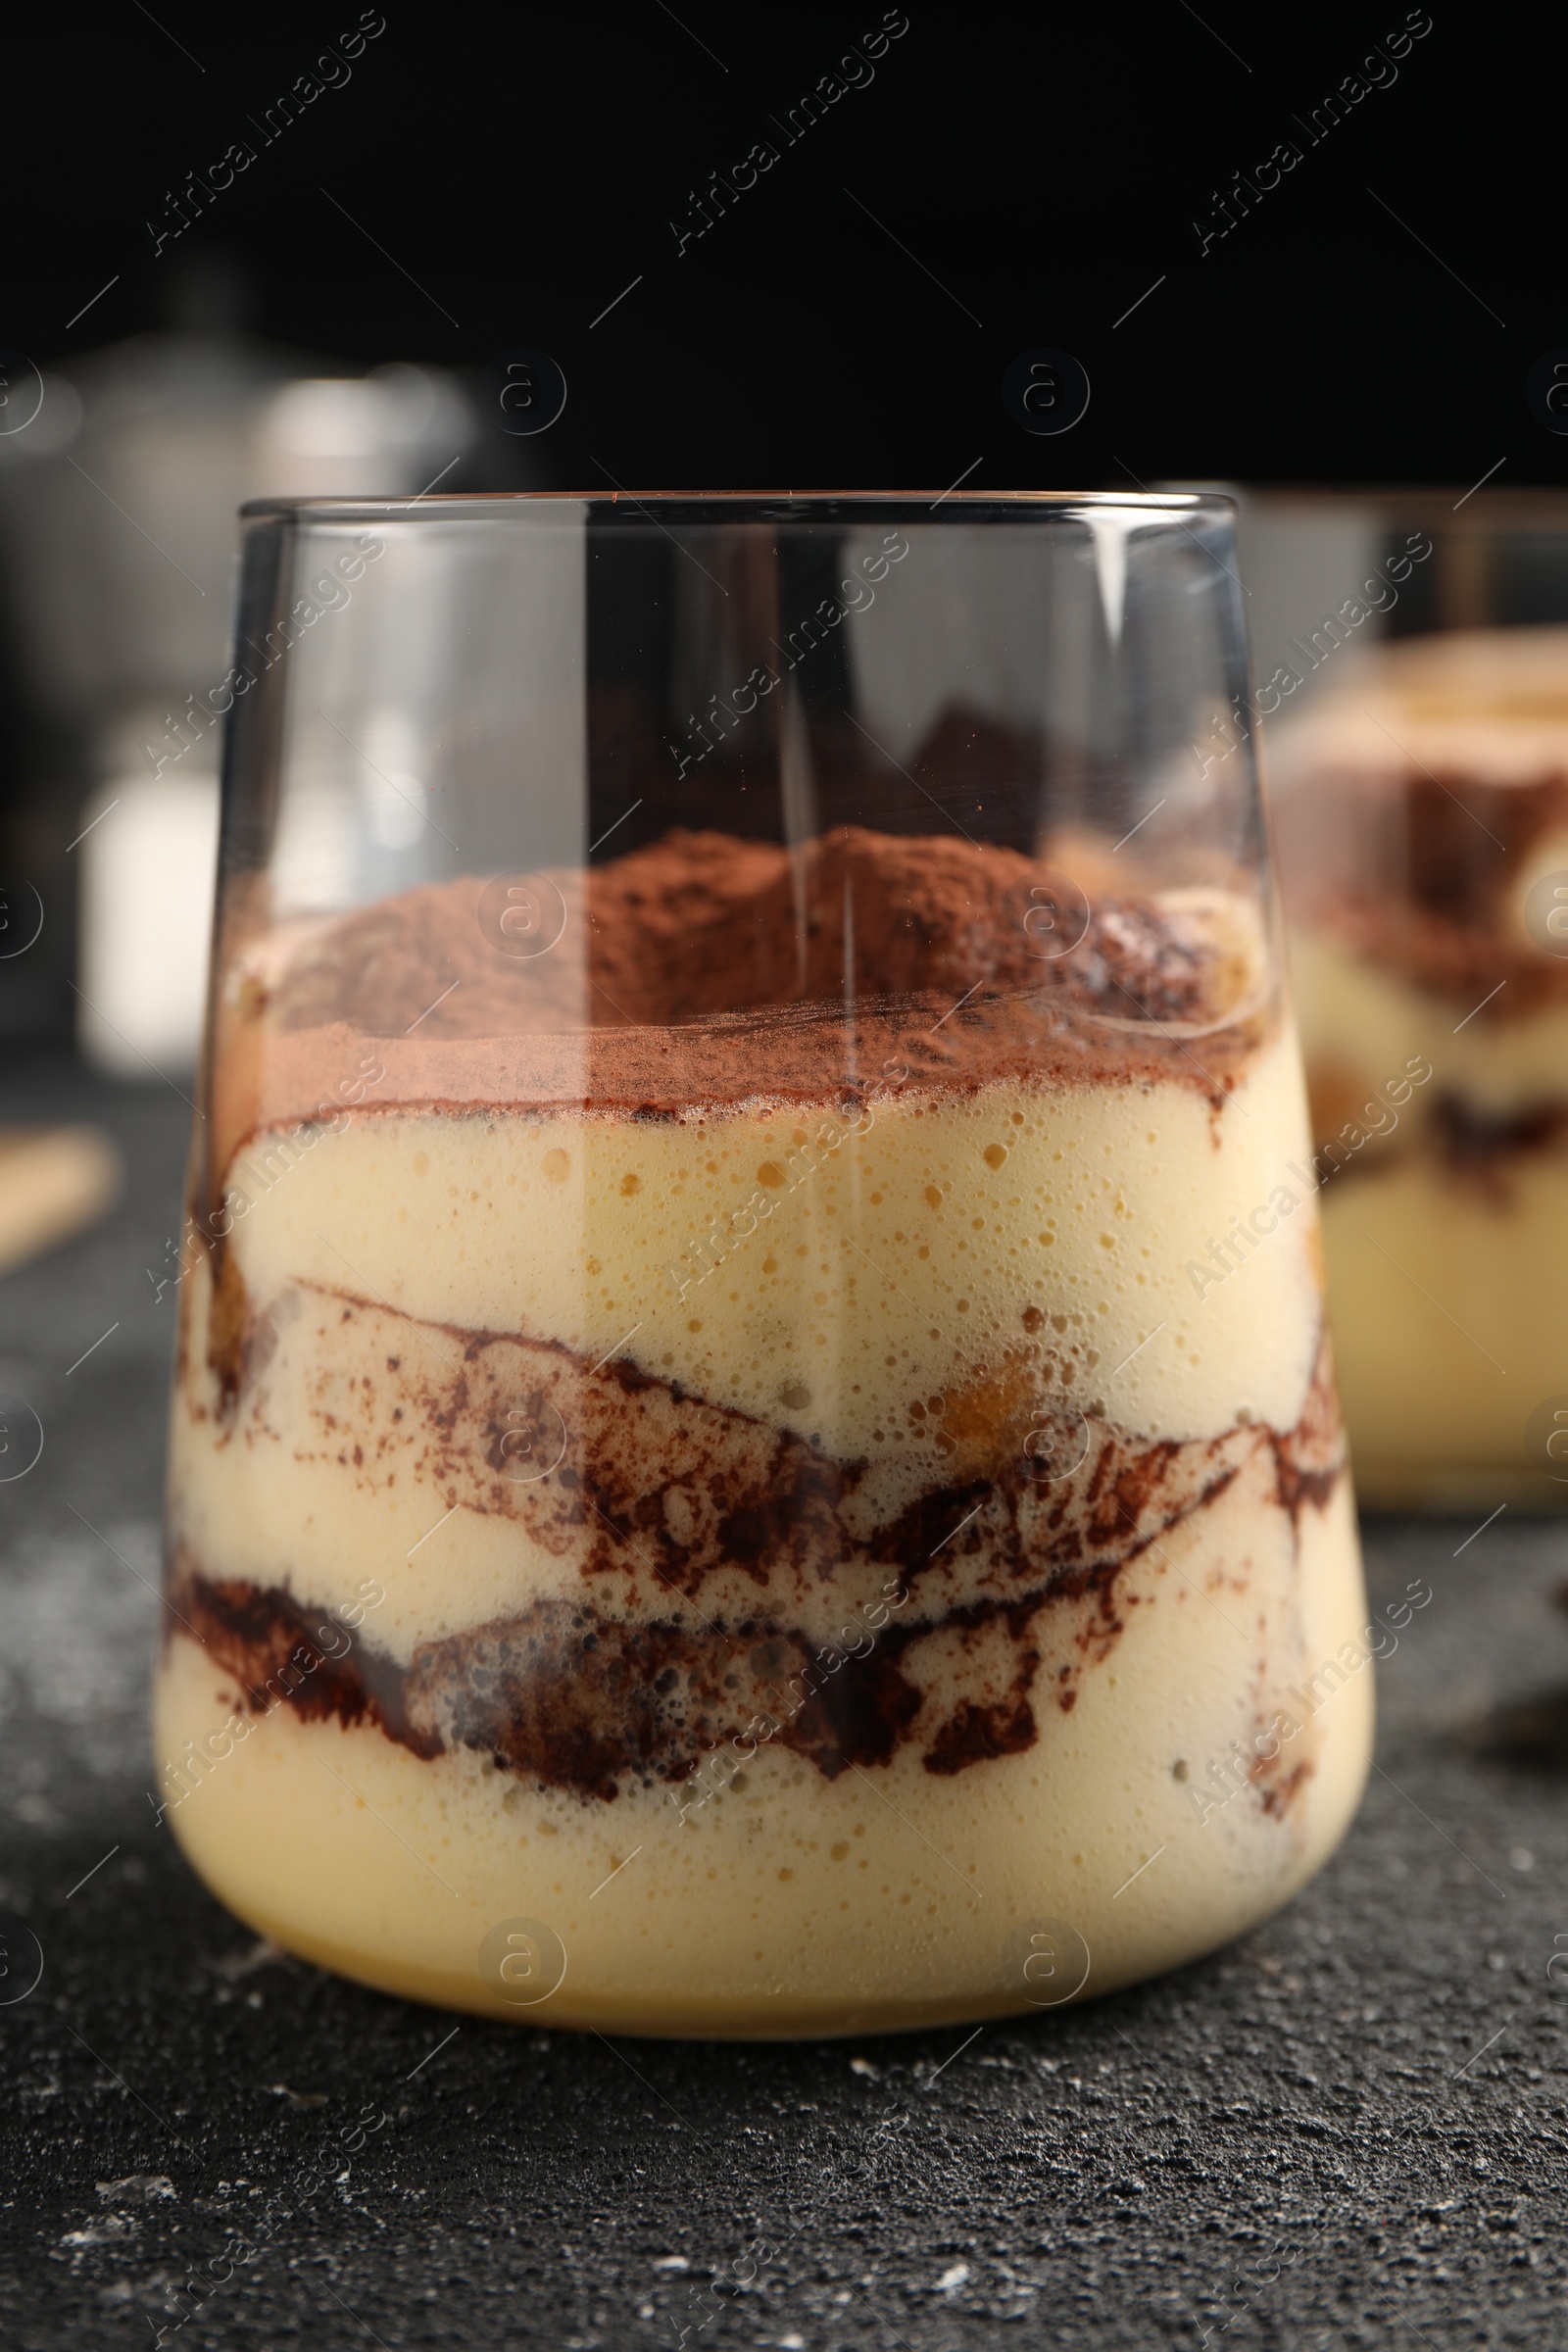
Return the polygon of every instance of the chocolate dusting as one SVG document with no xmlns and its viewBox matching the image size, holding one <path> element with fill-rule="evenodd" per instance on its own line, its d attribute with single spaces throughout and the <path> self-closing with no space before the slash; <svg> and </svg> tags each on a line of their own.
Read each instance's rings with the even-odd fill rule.
<svg viewBox="0 0 1568 2352">
<path fill-rule="evenodd" d="M 1482 1027 L 1504 1026 L 1568 1001 L 1568 960 L 1544 953 L 1527 937 L 1457 921 L 1448 915 L 1401 901 L 1382 887 L 1374 894 L 1345 893 L 1321 899 L 1299 916 L 1303 928 L 1317 927 L 1355 960 L 1396 974 L 1419 989 L 1455 1004 L 1477 1004 L 1491 993 L 1496 1000 L 1475 1014 Z"/>
<path fill-rule="evenodd" d="M 1346 861 L 1336 877 L 1341 886 L 1359 881 L 1366 905 L 1418 910 L 1460 933 L 1507 933 L 1511 893 L 1538 841 L 1568 829 L 1568 775 L 1553 767 L 1534 779 L 1497 782 L 1446 760 L 1435 766 L 1399 765 L 1376 774 L 1328 766 L 1313 777 L 1309 808 L 1292 811 L 1286 820 L 1293 849 L 1298 828 L 1311 836 L 1299 846 L 1307 873 L 1332 857 Z M 1397 764 L 1398 746 L 1387 745 Z"/>
<path fill-rule="evenodd" d="M 1357 960 L 1396 974 L 1417 987 L 1470 1006 L 1494 993 L 1496 999 L 1476 1016 L 1483 1026 L 1506 1024 L 1568 1000 L 1568 960 L 1544 952 L 1521 928 L 1518 896 L 1539 843 L 1568 832 L 1568 775 L 1551 766 L 1533 780 L 1497 782 L 1450 763 L 1432 769 L 1403 764 L 1391 741 L 1392 766 L 1359 768 L 1325 760 L 1296 790 L 1280 794 L 1274 812 L 1286 901 L 1294 922 L 1325 932 Z"/>
<path fill-rule="evenodd" d="M 1288 1433 L 1246 1422 L 1208 1440 L 1150 1441 L 1068 1405 L 1044 1355 L 1022 1348 L 944 1401 L 936 1436 L 949 1476 L 890 1515 L 878 1510 L 866 1464 L 835 1462 L 810 1441 L 689 1395 L 617 1361 L 591 1369 L 561 1345 L 455 1331 L 462 1357 L 444 1380 L 407 1341 L 403 1317 L 329 1294 L 298 1292 L 279 1313 L 306 1370 L 307 1410 L 286 1413 L 293 1458 L 336 1461 L 368 1487 L 398 1483 L 516 1523 L 536 1546 L 572 1564 L 578 1589 L 420 1645 L 404 1668 L 363 1637 L 278 1693 L 303 1719 L 375 1726 L 422 1758 L 466 1746 L 529 1783 L 610 1801 L 629 1783 L 682 1783 L 705 1755 L 726 1742 L 775 1739 L 832 1779 L 916 1745 L 928 1772 L 947 1777 L 1036 1743 L 1039 1707 L 1072 1708 L 1083 1673 L 1110 1654 L 1135 1605 L 1126 1571 L 1246 1475 L 1296 1527 L 1302 1506 L 1325 1507 L 1343 1472 L 1343 1447 L 1325 1339 L 1299 1421 Z M 316 1645 L 318 1609 L 283 1588 L 223 1579 L 177 1542 L 171 1561 L 166 1635 L 191 1631 L 256 1709 L 289 1658 Z M 378 1317 L 386 1326 L 381 1383 L 342 1381 L 330 1335 Z M 269 1380 L 259 1377 L 223 1442 L 262 1445 L 270 1437 Z M 1041 1484 L 1022 1439 L 1033 1432 L 1083 1454 L 1072 1476 Z"/>
<path fill-rule="evenodd" d="M 563 924 L 560 943 L 538 956 L 516 956 L 484 911 L 485 877 L 469 875 L 411 891 L 341 917 L 300 946 L 251 1008 L 285 1033 L 342 1022 L 363 1035 L 400 1040 L 416 1018 L 426 1038 L 459 1040 L 589 1027 L 615 1032 L 889 997 L 950 1004 L 981 982 L 1001 992 L 1048 991 L 1069 1008 L 1185 1023 L 1224 1017 L 1235 979 L 1224 951 L 1188 912 L 1124 893 L 1089 901 L 1075 880 L 1010 849 L 945 836 L 904 838 L 842 825 L 795 850 L 715 832 L 675 831 L 597 869 L 559 869 L 536 880 Z M 427 1010 L 432 979 L 462 982 L 442 1004 Z"/>
<path fill-rule="evenodd" d="M 796 850 L 713 832 L 674 832 L 605 865 L 532 877 L 533 899 L 561 935 L 538 955 L 511 954 L 484 876 L 462 876 L 287 932 L 270 927 L 257 886 L 234 885 L 225 904 L 222 989 L 212 1045 L 209 1115 L 193 1207 L 204 1232 L 226 1231 L 220 1209 L 239 1152 L 288 1126 L 414 1109 L 449 1114 L 580 1107 L 641 1118 L 671 1118 L 756 1101 L 845 1105 L 889 1083 L 965 1093 L 1002 1079 L 1122 1086 L 1172 1083 L 1199 1090 L 1220 1109 L 1279 1014 L 1261 930 L 1244 893 L 1164 897 L 1108 894 L 998 844 L 894 836 L 844 826 Z"/>
</svg>

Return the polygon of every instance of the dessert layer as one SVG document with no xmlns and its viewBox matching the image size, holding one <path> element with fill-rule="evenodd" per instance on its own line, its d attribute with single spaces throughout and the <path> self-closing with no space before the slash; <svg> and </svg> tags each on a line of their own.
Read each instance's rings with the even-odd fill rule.
<svg viewBox="0 0 1568 2352">
<path fill-rule="evenodd" d="M 1425 1151 L 1373 1166 L 1351 1185 L 1337 1177 L 1320 1198 L 1330 1271 L 1339 1382 L 1360 1491 L 1375 1500 L 1410 1501 L 1413 1492 L 1400 1475 L 1429 1472 L 1449 1478 L 1454 1504 L 1493 1495 L 1480 1473 L 1507 1474 L 1515 1483 L 1497 1493 L 1559 1508 L 1567 1496 L 1546 1479 L 1528 1443 L 1531 1415 L 1566 1389 L 1560 1302 L 1568 1286 L 1568 1219 L 1564 1216 L 1565 1171 L 1560 1158 L 1524 1151 L 1457 1182 L 1451 1164 Z"/>
<path fill-rule="evenodd" d="M 1187 1269 L 1218 1235 L 1266 1206 L 1307 1140 L 1295 1043 L 1278 1033 L 1250 1056 L 1221 1114 L 1193 1087 L 1000 1084 L 944 1097 L 911 1085 L 852 1114 L 809 1121 L 743 1109 L 644 1122 L 593 1113 L 359 1116 L 347 1131 L 290 1143 L 226 1237 L 209 1315 L 206 1262 L 196 1269 L 195 1355 L 214 1366 L 216 1412 L 276 1332 L 273 1305 L 297 1285 L 347 1292 L 428 1324 L 556 1341 L 590 1363 L 622 1358 L 706 1397 L 819 1442 L 838 1460 L 899 1456 L 917 1485 L 946 1474 L 937 1399 L 973 1395 L 976 1423 L 992 1408 L 978 1400 L 1010 1362 L 1035 1365 L 1037 1395 L 1098 1404 L 1119 1425 L 1180 1440 L 1216 1434 L 1248 1415 L 1281 1430 L 1295 1426 L 1311 1374 L 1319 1305 L 1311 1214 L 1285 1216 L 1241 1282 L 1198 1294 Z M 440 1365 L 441 1339 L 433 1333 L 415 1360 Z M 261 1149 L 235 1162 L 254 1179 Z"/>
<path fill-rule="evenodd" d="M 1315 1138 L 1321 1142 L 1350 1119 L 1388 1131 L 1375 1146 L 1378 1158 L 1417 1142 L 1443 1147 L 1445 1127 L 1462 1152 L 1465 1130 L 1502 1142 L 1510 1126 L 1528 1127 L 1568 1098 L 1568 1004 L 1547 1005 L 1489 1024 L 1489 1016 L 1511 992 L 1506 985 L 1493 1005 L 1467 1019 L 1480 998 L 1457 1004 L 1359 953 L 1352 941 L 1302 924 L 1291 936 L 1291 964 L 1296 1013 L 1313 1104 Z M 1389 1103 L 1389 1087 L 1412 1066 L 1430 1071 L 1400 1102 Z"/>
<path fill-rule="evenodd" d="M 906 840 L 848 827 L 793 851 L 717 834 L 677 834 L 600 868 L 509 878 L 457 877 L 330 920 L 276 929 L 237 891 L 224 929 L 225 981 L 216 1026 L 202 1206 L 217 1209 L 228 1161 L 247 1137 L 284 1122 L 340 1115 L 346 1093 L 374 1106 L 588 1106 L 650 1118 L 756 1099 L 829 1106 L 910 1077 L 952 1092 L 1010 1075 L 1121 1085 L 1174 1078 L 1222 1102 L 1240 1064 L 1277 1015 L 1257 906 L 1241 893 L 1216 889 L 1088 899 L 1073 879 L 1008 849 L 946 838 Z M 381 1075 L 368 1091 L 354 1079 L 370 1044 Z"/>
<path fill-rule="evenodd" d="M 1325 1346 L 1299 1422 L 1283 1432 L 1249 1423 L 1186 1446 L 1152 1441 L 1081 1414 L 1048 1414 L 1031 1456 L 1025 1384 L 947 1422 L 966 1473 L 878 1522 L 866 1470 L 623 1368 L 596 1400 L 567 1351 L 472 1334 L 442 1396 L 424 1367 L 402 1367 L 374 1400 L 349 1384 L 331 1431 L 339 1463 L 386 1460 L 408 1411 L 419 1483 L 459 1510 L 509 1519 L 557 1572 L 527 1605 L 414 1645 L 405 1663 L 364 1638 L 344 1657 L 318 1659 L 287 1699 L 306 1718 L 372 1723 L 422 1757 L 472 1746 L 534 1782 L 610 1799 L 629 1779 L 682 1781 L 702 1754 L 744 1736 L 779 1739 L 831 1778 L 914 1743 L 928 1773 L 947 1775 L 1036 1743 L 1039 1706 L 1072 1709 L 1084 1667 L 1106 1658 L 1122 1631 L 1127 1567 L 1207 1510 L 1249 1469 L 1293 1527 L 1303 1505 L 1322 1510 L 1343 1474 L 1343 1447 Z M 324 1594 L 226 1576 L 212 1557 L 175 1551 L 167 1626 L 193 1634 L 247 1691 L 263 1689 L 321 1618 Z M 508 1477 L 506 1399 L 522 1395 L 533 1426 L 561 1432 L 546 1474 L 515 1485 Z M 395 1319 L 350 1303 L 343 1320 L 364 1316 L 396 1340 Z M 311 1459 L 310 1433 L 291 1420 L 295 1463 Z M 387 1627 L 408 1626 L 395 1578 Z"/>
<path fill-rule="evenodd" d="M 1180 1521 L 1122 1571 L 1122 1632 L 1103 1669 L 1084 1673 L 1074 1708 L 1044 1707 L 1036 1744 L 952 1775 L 926 1771 L 921 1746 L 908 1740 L 885 1763 L 829 1776 L 776 1737 L 690 1785 L 628 1785 L 612 1804 L 530 1784 L 478 1748 L 455 1747 L 426 1760 L 374 1728 L 277 1703 L 263 1717 L 241 1704 L 237 1679 L 182 1631 L 165 1646 L 155 1731 L 173 1831 L 213 1887 L 259 1930 L 317 1960 L 393 1990 L 531 2023 L 654 2033 L 851 2033 L 1025 2009 L 1040 1998 L 1097 1992 L 1213 1948 L 1286 1900 L 1332 1849 L 1352 1810 L 1365 1773 L 1372 1696 L 1352 1509 L 1347 1484 L 1293 1524 L 1277 1503 L 1268 1454 L 1256 1450 L 1207 1510 Z M 520 2006 L 482 1958 L 519 1914 L 559 1940 L 565 1976 L 538 2006 Z M 1074 1960 L 1043 1986 L 1039 1950 Z"/>
</svg>

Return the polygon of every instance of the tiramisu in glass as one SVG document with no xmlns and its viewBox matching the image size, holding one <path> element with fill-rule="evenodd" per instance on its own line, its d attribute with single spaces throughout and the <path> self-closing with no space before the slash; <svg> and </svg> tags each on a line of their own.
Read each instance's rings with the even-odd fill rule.
<svg viewBox="0 0 1568 2352">
<path fill-rule="evenodd" d="M 297 1952 L 387 1989 L 497 2016 L 657 2034 L 856 2033 L 1055 2005 L 1202 1953 L 1269 1913 L 1325 1861 L 1360 1794 L 1372 1713 L 1359 1561 L 1323 1317 L 1300 1066 L 1280 991 L 1253 777 L 1192 784 L 1191 743 L 1243 683 L 1223 501 L 460 501 L 268 510 L 250 523 L 240 642 L 261 645 L 339 546 L 380 541 L 378 567 L 252 682 L 231 725 L 224 867 L 173 1413 L 168 1601 L 156 1718 L 163 1799 L 190 1859 L 235 1912 Z M 416 842 L 353 763 L 363 752 L 429 822 Z M 959 591 L 970 636 L 941 652 Z"/>
<path fill-rule="evenodd" d="M 1568 632 L 1558 627 L 1438 633 L 1383 648 L 1275 738 L 1277 809 L 1342 1384 L 1363 1498 L 1394 1505 L 1562 1507 L 1568 1491 L 1568 1387 L 1559 1300 L 1568 1197 Z"/>
</svg>

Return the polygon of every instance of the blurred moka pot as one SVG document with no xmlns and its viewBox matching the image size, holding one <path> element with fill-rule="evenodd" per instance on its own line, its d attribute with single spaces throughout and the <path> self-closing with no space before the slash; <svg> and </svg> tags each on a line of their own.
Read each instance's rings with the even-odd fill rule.
<svg viewBox="0 0 1568 2352">
<path fill-rule="evenodd" d="M 175 281 L 171 329 L 132 337 L 42 377 L 42 401 L 29 427 L 0 440 L 0 552 L 8 631 L 34 710 L 46 772 L 30 778 L 43 871 L 33 880 L 56 908 L 77 902 L 77 1038 L 96 1065 L 130 1077 L 193 1060 L 200 1019 L 217 835 L 218 765 L 235 507 L 258 494 L 414 494 L 451 466 L 473 439 L 473 412 L 450 377 L 399 364 L 357 376 L 243 331 L 243 290 L 232 268 L 196 254 Z"/>
</svg>

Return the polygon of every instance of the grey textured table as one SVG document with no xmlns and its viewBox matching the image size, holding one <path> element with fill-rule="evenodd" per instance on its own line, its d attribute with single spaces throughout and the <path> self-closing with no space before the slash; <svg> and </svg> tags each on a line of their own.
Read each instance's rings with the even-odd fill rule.
<svg viewBox="0 0 1568 2352">
<path fill-rule="evenodd" d="M 1074 2012 L 858 2044 L 683 2045 L 502 2030 L 377 1996 L 268 1952 L 204 1893 L 152 1815 L 146 1723 L 172 1301 L 148 1277 L 174 1232 L 188 1112 L 171 1091 L 99 1089 L 59 1062 L 9 1075 L 0 1117 L 96 1115 L 119 1131 L 131 1173 L 120 1211 L 91 1237 L 0 1285 L 0 1386 L 28 1399 L 46 1432 L 38 1466 L 0 1490 L 0 1654 L 6 1828 L 0 1881 L 17 1989 L 31 1930 L 45 1958 L 36 1990 L 0 2008 L 0 2330 L 14 2346 L 591 2346 L 964 2347 L 996 2343 L 1548 2346 L 1568 2344 L 1561 2193 L 1568 2179 L 1568 2071 L 1563 2033 L 1568 1952 L 1568 1533 L 1503 1516 L 1460 1551 L 1470 1526 L 1381 1522 L 1367 1531 L 1374 1600 L 1425 1576 L 1435 1592 L 1381 1673 L 1379 1769 L 1344 1851 L 1287 1913 L 1209 1961 Z"/>
</svg>

